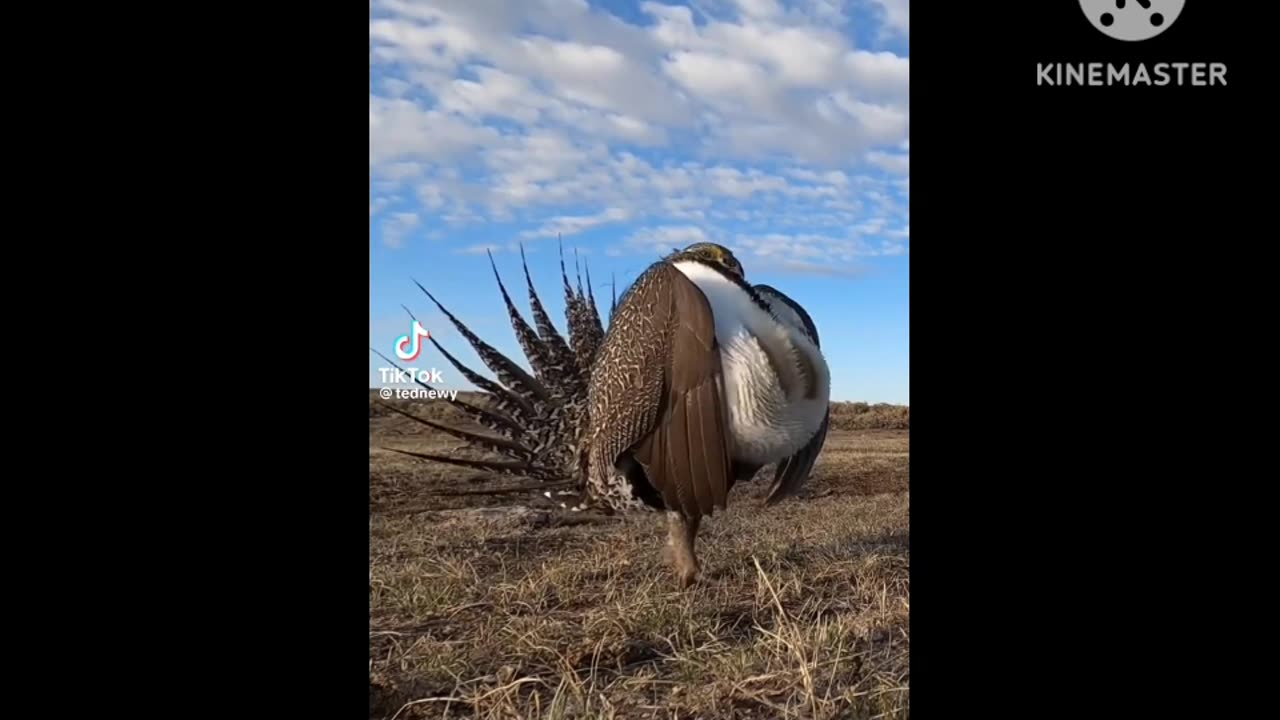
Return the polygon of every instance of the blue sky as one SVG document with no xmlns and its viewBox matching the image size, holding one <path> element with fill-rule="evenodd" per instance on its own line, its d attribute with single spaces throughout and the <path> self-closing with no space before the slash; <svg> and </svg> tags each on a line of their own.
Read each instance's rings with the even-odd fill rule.
<svg viewBox="0 0 1280 720">
<path fill-rule="evenodd" d="M 448 350 L 487 376 L 471 349 L 413 283 L 416 278 L 487 342 L 522 360 L 485 253 L 489 249 L 519 308 L 529 317 L 517 244 L 523 244 L 542 301 L 564 332 L 556 236 L 562 236 L 572 275 L 572 250 L 587 264 L 604 313 L 612 274 L 622 288 L 662 253 L 698 240 L 720 241 L 738 253 L 750 281 L 772 284 L 803 304 L 815 320 L 833 373 L 832 399 L 908 404 L 909 154 L 908 0 L 724 0 L 686 3 L 586 0 L 372 0 L 370 30 L 370 345 L 393 359 L 393 342 L 411 328 L 406 304 Z M 446 387 L 470 389 L 430 346 L 415 366 L 442 368 Z M 370 352 L 370 386 L 380 386 L 381 359 Z"/>
</svg>

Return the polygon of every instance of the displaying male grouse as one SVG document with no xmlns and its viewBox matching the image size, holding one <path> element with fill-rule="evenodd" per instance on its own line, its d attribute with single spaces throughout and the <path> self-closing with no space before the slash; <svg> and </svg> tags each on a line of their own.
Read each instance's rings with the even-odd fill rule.
<svg viewBox="0 0 1280 720">
<path fill-rule="evenodd" d="M 771 287 L 761 291 L 746 282 L 741 264 L 726 247 L 698 242 L 655 263 L 640 276 L 617 307 L 589 377 L 587 429 L 582 461 L 588 497 L 618 510 L 664 510 L 669 518 L 668 547 L 682 586 L 692 583 L 700 570 L 693 547 L 701 519 L 727 507 L 727 494 L 736 482 L 749 479 L 765 464 L 779 463 L 770 502 L 790 494 L 806 476 L 824 440 L 828 414 L 830 375 L 808 314 Z"/>
<path fill-rule="evenodd" d="M 576 292 L 569 281 L 561 253 L 561 269 L 569 334 L 568 342 L 553 326 L 536 292 L 525 263 L 524 272 L 537 333 L 518 312 L 494 265 L 494 272 L 514 330 L 533 373 L 528 372 L 480 338 L 419 285 L 497 377 L 497 383 L 468 368 L 431 337 L 429 342 L 489 400 L 484 408 L 459 399 L 454 404 L 493 435 L 480 434 L 417 417 L 392 405 L 390 409 L 505 459 L 491 460 L 390 449 L 422 459 L 539 481 L 532 489 L 567 487 L 578 490 L 581 504 L 616 511 L 639 509 L 671 511 L 671 549 L 685 585 L 697 575 L 693 544 L 700 518 L 723 503 L 732 484 L 749 479 L 763 466 L 777 461 L 766 505 L 791 495 L 809 475 L 826 438 L 829 375 L 814 324 L 804 309 L 774 287 L 746 284 L 740 264 L 726 247 L 702 242 L 678 251 L 647 269 L 610 311 L 608 340 L 597 310 L 588 269 L 585 293 L 579 276 Z M 652 383 L 654 371 L 662 382 L 688 382 L 694 369 L 718 378 L 715 388 L 684 395 L 689 407 L 714 413 L 718 398 L 723 407 L 706 428 L 720 428 L 704 448 L 725 460 L 681 460 L 670 482 L 665 465 L 652 478 L 637 461 L 635 446 L 647 442 L 647 458 L 653 463 L 653 443 L 672 434 L 671 388 L 653 395 L 608 390 L 607 383 Z M 714 338 L 715 354 L 675 349 L 690 336 L 690 322 L 703 324 L 700 343 Z M 587 456 L 597 459 L 601 470 L 593 478 Z M 588 417 L 588 401 L 601 404 L 596 416 Z M 638 363 L 665 348 L 647 369 Z M 710 489 L 710 505 L 704 513 L 701 493 Z M 684 325 L 670 326 L 672 314 L 682 316 Z M 591 455 L 590 439 L 600 443 Z M 685 504 L 691 491 L 696 505 Z"/>
</svg>

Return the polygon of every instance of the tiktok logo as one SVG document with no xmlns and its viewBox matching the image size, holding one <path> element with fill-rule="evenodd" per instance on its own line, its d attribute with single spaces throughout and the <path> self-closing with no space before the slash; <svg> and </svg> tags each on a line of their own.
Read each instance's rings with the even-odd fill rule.
<svg viewBox="0 0 1280 720">
<path fill-rule="evenodd" d="M 415 319 L 410 334 L 400 336 L 395 343 L 395 353 L 401 360 L 412 361 L 417 359 L 422 349 L 421 338 L 430 338 L 429 332 Z"/>
</svg>

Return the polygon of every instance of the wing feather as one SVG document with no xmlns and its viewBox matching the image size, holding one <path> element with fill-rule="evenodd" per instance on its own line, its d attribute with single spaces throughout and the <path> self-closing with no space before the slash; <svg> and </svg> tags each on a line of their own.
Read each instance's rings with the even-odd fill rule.
<svg viewBox="0 0 1280 720">
<path fill-rule="evenodd" d="M 794 494 L 808 478 L 817 459 L 824 445 L 828 429 L 829 410 L 813 438 L 799 451 L 777 464 L 774 479 L 765 500 L 765 505 L 772 505 Z"/>
<path fill-rule="evenodd" d="M 823 448 L 828 431 L 830 414 L 828 410 L 818 430 L 808 443 L 793 455 L 777 463 L 771 485 L 765 500 L 765 505 L 772 505 L 794 494 L 808 478 L 817 459 Z M 802 306 L 777 289 L 767 285 L 755 285 L 756 289 L 774 310 L 774 314 L 782 321 L 794 325 L 797 318 L 805 332 L 812 340 L 816 346 L 820 347 L 817 329 L 811 318 Z M 787 309 L 795 318 L 788 317 Z"/>
<path fill-rule="evenodd" d="M 641 276 L 619 306 L 599 353 L 600 362 L 612 366 L 591 375 L 592 471 L 608 474 L 622 453 L 630 451 L 667 507 L 693 518 L 725 509 L 730 463 L 726 429 L 726 413 L 720 391 L 720 358 L 710 306 L 702 292 L 677 269 L 666 263 L 657 263 Z"/>
</svg>

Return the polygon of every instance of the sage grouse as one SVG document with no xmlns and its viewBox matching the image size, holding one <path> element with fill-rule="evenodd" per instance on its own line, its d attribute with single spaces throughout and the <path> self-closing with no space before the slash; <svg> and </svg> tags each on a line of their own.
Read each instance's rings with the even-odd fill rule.
<svg viewBox="0 0 1280 720">
<path fill-rule="evenodd" d="M 570 283 L 561 249 L 561 272 L 569 339 L 557 332 L 537 294 L 521 249 L 522 264 L 536 332 L 517 310 L 490 256 L 490 261 L 515 334 L 532 372 L 526 370 L 477 336 L 421 285 L 417 284 L 497 377 L 496 383 L 463 364 L 432 336 L 428 340 L 461 375 L 479 389 L 486 402 L 476 405 L 460 398 L 453 404 L 490 433 L 482 434 L 421 418 L 391 404 L 389 409 L 459 439 L 469 449 L 500 455 L 500 459 L 386 449 L 430 461 L 537 481 L 521 489 L 571 488 L 582 506 L 613 512 L 637 509 L 671 511 L 674 538 L 687 538 L 686 565 L 693 563 L 692 543 L 703 506 L 691 515 L 681 499 L 681 485 L 665 487 L 674 494 L 670 505 L 637 461 L 634 447 L 622 447 L 609 466 L 591 482 L 587 444 L 589 391 L 595 371 L 598 398 L 610 397 L 602 382 L 645 382 L 632 350 L 640 343 L 647 358 L 664 339 L 654 313 L 655 287 L 685 288 L 679 295 L 666 295 L 668 312 L 673 308 L 688 321 L 719 307 L 714 322 L 730 341 L 716 337 L 716 347 L 729 356 L 729 362 L 712 361 L 718 381 L 713 397 L 721 399 L 721 438 L 709 438 L 708 450 L 723 451 L 728 444 L 725 428 L 752 434 L 754 440 L 729 454 L 725 493 L 736 482 L 749 479 L 766 463 L 778 461 L 766 502 L 769 506 L 790 495 L 806 480 L 824 443 L 827 429 L 828 373 L 814 324 L 803 308 L 771 286 L 745 284 L 740 264 L 727 248 L 699 242 L 652 265 L 622 297 L 632 319 L 621 329 L 613 320 L 619 309 L 615 290 L 609 316 L 609 341 L 596 306 L 588 267 L 585 292 L 580 273 L 576 289 Z M 619 443 L 629 427 L 636 436 L 666 426 L 656 407 L 648 406 L 648 417 L 598 422 L 591 426 L 603 442 Z M 672 370 L 688 371 L 685 365 L 666 365 L 674 355 L 651 366 L 667 383 Z M 601 417 L 619 416 L 627 406 L 611 398 Z M 742 372 L 751 362 L 770 362 L 768 372 Z M 810 418 L 814 406 L 821 407 L 821 422 L 815 433 Z M 613 357 L 605 363 L 599 350 L 606 341 Z M 736 390 L 733 396 L 722 395 L 726 378 Z M 777 340 L 763 344 L 753 339 L 762 333 Z M 673 283 L 672 268 L 679 268 L 684 279 Z M 724 507 L 723 495 L 712 498 L 714 507 Z M 375 353 L 392 366 L 400 367 L 376 349 Z M 608 450 L 593 456 L 608 461 Z"/>
<path fill-rule="evenodd" d="M 780 463 L 769 501 L 791 494 L 807 475 L 825 438 L 831 374 L 816 341 L 816 332 L 805 311 L 772 288 L 756 288 L 746 282 L 741 264 L 726 247 L 698 242 L 672 254 L 648 268 L 629 289 L 613 315 L 589 379 L 587 426 L 583 459 L 587 493 L 617 510 L 664 510 L 669 518 L 668 552 L 682 586 L 693 583 L 700 568 L 693 548 L 701 519 L 726 508 L 728 492 L 736 482 L 750 479 L 765 464 Z"/>
</svg>

